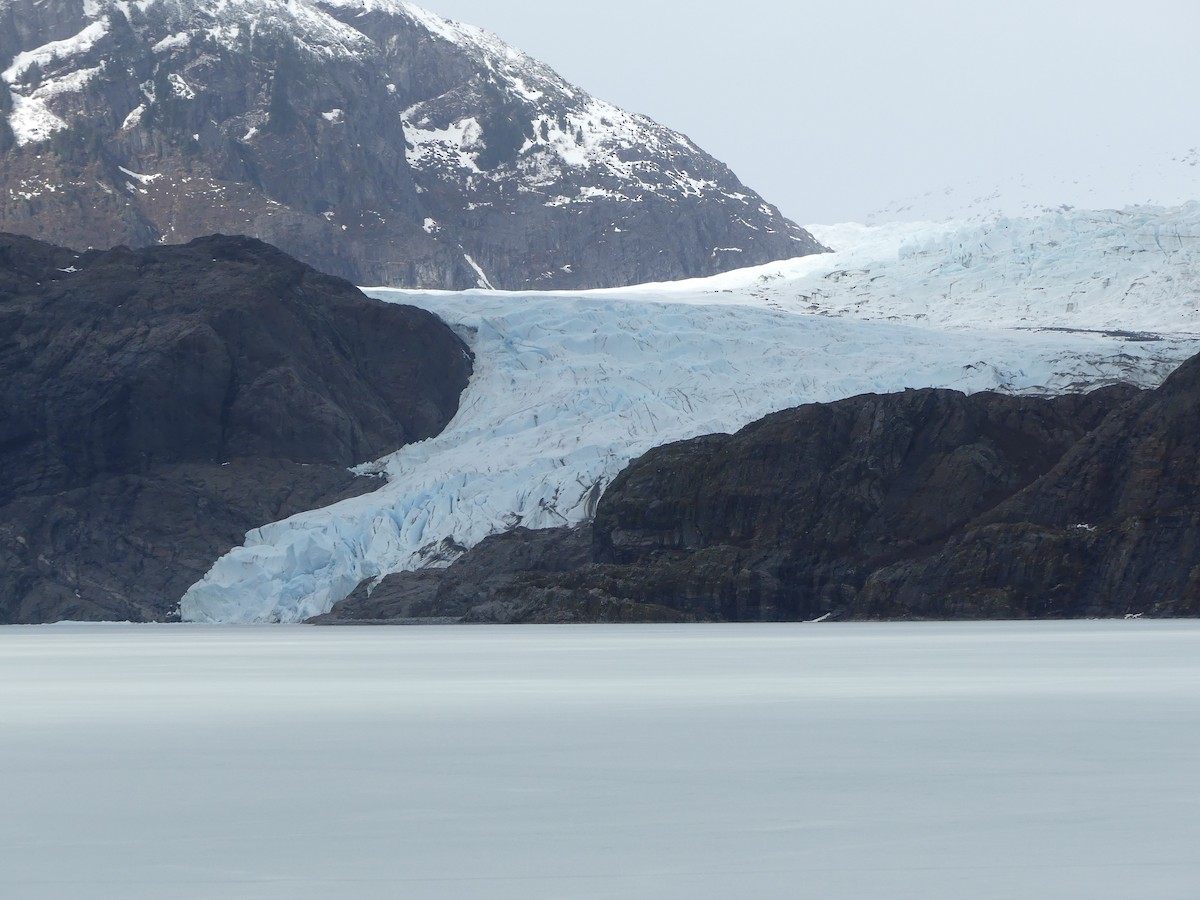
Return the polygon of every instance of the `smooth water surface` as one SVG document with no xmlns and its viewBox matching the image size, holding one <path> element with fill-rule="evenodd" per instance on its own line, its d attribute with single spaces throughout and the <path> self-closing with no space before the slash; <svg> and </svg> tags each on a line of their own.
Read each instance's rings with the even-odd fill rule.
<svg viewBox="0 0 1200 900">
<path fill-rule="evenodd" d="M 0 898 L 69 900 L 332 900 L 583 900 L 587 898 L 719 900 L 1008 900 L 1012 898 L 1196 900 L 1200 881 L 1200 622 L 1045 623 L 320 629 L 307 627 L 73 626 L 0 628 Z"/>
</svg>

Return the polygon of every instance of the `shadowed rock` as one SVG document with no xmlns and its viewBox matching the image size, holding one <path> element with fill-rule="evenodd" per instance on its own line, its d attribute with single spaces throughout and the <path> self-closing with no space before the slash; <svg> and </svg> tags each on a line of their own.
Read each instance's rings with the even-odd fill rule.
<svg viewBox="0 0 1200 900">
<path fill-rule="evenodd" d="M 488 537 L 447 568 L 389 574 L 377 584 L 365 582 L 330 612 L 309 621 L 314 624 L 418 624 L 430 622 L 507 623 L 593 621 L 626 622 L 679 621 L 687 617 L 660 605 L 631 602 L 611 598 L 571 580 L 576 573 L 585 580 L 594 568 L 588 565 L 591 531 L 587 525 L 568 528 L 533 530 L 520 528 Z"/>
<path fill-rule="evenodd" d="M 981 616 L 1200 615 L 1200 360 L 1199 356 L 1182 365 L 1159 390 L 1142 394 L 1075 444 L 1049 473 L 959 534 L 935 557 L 903 563 L 878 572 L 868 583 L 855 608 L 860 615 Z"/>
<path fill-rule="evenodd" d="M 159 618 L 170 613 L 183 591 L 252 527 L 374 487 L 377 480 L 353 478 L 345 468 L 438 433 L 454 413 L 472 367 L 468 350 L 446 326 L 427 312 L 368 299 L 348 282 L 323 275 L 258 240 L 213 236 L 182 246 L 75 254 L 22 238 L 0 237 L 0 457 L 0 621 L 39 621 L 60 618 Z"/>
</svg>

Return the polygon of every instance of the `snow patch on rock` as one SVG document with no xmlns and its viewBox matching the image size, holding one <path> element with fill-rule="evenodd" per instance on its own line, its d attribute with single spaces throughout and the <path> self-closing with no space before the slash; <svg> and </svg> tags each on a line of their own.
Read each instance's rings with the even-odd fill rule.
<svg viewBox="0 0 1200 900">
<path fill-rule="evenodd" d="M 102 38 L 108 33 L 108 22 L 102 18 L 91 23 L 75 35 L 66 39 L 49 42 L 35 49 L 18 53 L 8 68 L 0 74 L 3 81 L 11 85 L 19 85 L 29 69 L 35 65 L 44 68 L 59 60 L 86 53 Z"/>
<path fill-rule="evenodd" d="M 406 136 L 411 143 L 406 152 L 409 165 L 419 169 L 434 161 L 476 174 L 482 174 L 476 162 L 476 155 L 481 149 L 482 128 L 476 118 L 467 118 L 443 128 L 432 127 L 420 119 L 412 120 L 406 118 L 404 122 Z"/>
<path fill-rule="evenodd" d="M 191 35 L 187 32 L 180 32 L 164 38 L 155 43 L 152 47 L 152 52 L 156 54 L 161 54 L 189 46 L 191 42 Z"/>
<path fill-rule="evenodd" d="M 29 98 L 12 92 L 12 109 L 7 120 L 18 145 L 24 146 L 46 140 L 56 132 L 67 128 L 67 123 L 50 111 L 49 107 L 41 100 Z"/>
</svg>

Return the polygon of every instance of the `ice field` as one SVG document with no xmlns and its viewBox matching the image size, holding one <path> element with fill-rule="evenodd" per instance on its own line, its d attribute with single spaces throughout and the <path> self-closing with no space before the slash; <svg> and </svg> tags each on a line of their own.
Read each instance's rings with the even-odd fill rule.
<svg viewBox="0 0 1200 900">
<path fill-rule="evenodd" d="M 296 627 L 65 625 L 0 629 L 0 896 L 17 900 L 678 900 L 1013 900 L 1195 900 L 1200 868 L 1200 622 L 1101 622 L 336 629 Z"/>
<path fill-rule="evenodd" d="M 1126 380 L 1150 388 L 1200 348 L 1200 203 L 1177 208 L 1059 214 L 972 226 L 927 225 L 837 226 L 812 230 L 837 251 L 691 281 L 576 293 L 437 292 L 369 290 L 374 296 L 431 309 L 457 329 L 475 352 L 475 373 L 455 418 L 442 434 L 365 466 L 389 479 L 379 491 L 250 531 L 245 544 L 224 557 L 182 598 L 182 617 L 197 622 L 294 622 L 326 611 L 364 580 L 453 558 L 448 548 L 468 546 L 516 524 L 537 528 L 576 523 L 588 516 L 599 493 L 632 458 L 660 444 L 717 431 L 733 431 L 768 413 L 803 403 L 922 387 L 1052 393 Z"/>
</svg>

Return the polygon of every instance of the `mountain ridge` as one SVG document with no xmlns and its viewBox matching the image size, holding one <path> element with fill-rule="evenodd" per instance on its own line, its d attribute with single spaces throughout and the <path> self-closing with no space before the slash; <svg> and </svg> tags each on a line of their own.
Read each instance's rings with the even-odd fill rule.
<svg viewBox="0 0 1200 900">
<path fill-rule="evenodd" d="M 0 165 L 0 229 L 76 246 L 179 242 L 213 232 L 251 234 L 356 283 L 449 288 L 584 288 L 697 276 L 825 249 L 684 136 L 592 97 L 545 66 L 480 29 L 451 22 L 409 3 L 374 0 L 160 0 L 131 4 L 108 0 L 10 0 L 1 8 Z"/>
</svg>

